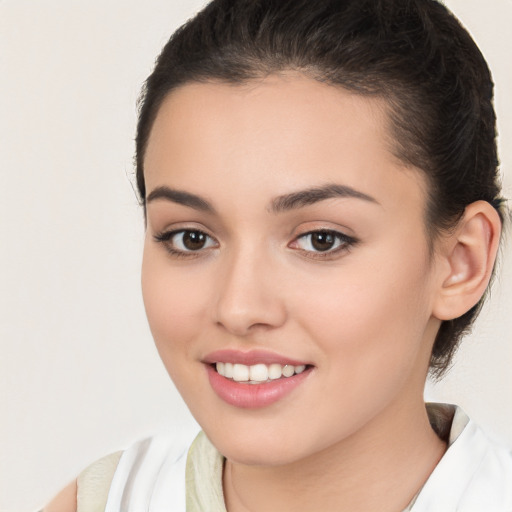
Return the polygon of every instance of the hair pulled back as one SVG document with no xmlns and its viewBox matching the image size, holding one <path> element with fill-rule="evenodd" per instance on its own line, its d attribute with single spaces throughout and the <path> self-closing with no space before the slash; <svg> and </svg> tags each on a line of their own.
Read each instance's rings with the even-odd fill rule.
<svg viewBox="0 0 512 512">
<path fill-rule="evenodd" d="M 487 64 L 472 38 L 448 10 L 435 0 L 214 0 L 174 33 L 158 57 L 155 69 L 145 83 L 140 100 L 136 144 L 136 178 L 141 201 L 145 206 L 144 155 L 153 123 L 164 98 L 175 88 L 191 82 L 220 81 L 231 84 L 242 83 L 286 70 L 296 70 L 316 80 L 360 94 L 383 97 L 388 104 L 396 154 L 403 162 L 424 172 L 429 183 L 426 225 L 432 243 L 439 232 L 454 227 L 468 204 L 482 199 L 494 205 L 502 218 L 496 144 L 496 120 L 492 102 L 493 84 Z M 435 342 L 431 358 L 431 372 L 438 378 L 446 371 L 462 337 L 469 329 L 481 306 L 483 300 L 461 317 L 442 323 Z"/>
</svg>

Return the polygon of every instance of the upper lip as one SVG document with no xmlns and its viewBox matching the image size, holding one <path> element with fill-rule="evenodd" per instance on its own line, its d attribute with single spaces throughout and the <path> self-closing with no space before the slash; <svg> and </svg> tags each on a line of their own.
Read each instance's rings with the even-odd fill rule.
<svg viewBox="0 0 512 512">
<path fill-rule="evenodd" d="M 307 362 L 301 361 L 268 351 L 264 350 L 257 350 L 243 351 L 232 349 L 221 349 L 210 353 L 203 359 L 203 363 L 212 364 L 219 362 L 226 362 L 245 365 L 249 366 L 257 364 L 276 364 L 297 366 L 302 365 L 307 365 Z"/>
</svg>

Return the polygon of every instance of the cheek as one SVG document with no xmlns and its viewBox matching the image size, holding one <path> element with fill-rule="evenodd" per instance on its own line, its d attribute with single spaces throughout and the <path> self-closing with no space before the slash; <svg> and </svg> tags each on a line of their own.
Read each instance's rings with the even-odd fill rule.
<svg viewBox="0 0 512 512">
<path fill-rule="evenodd" d="M 320 417 L 330 418 L 319 437 L 335 441 L 337 435 L 349 435 L 402 393 L 417 392 L 422 386 L 420 382 L 428 364 L 426 330 L 429 319 L 428 281 L 425 275 L 425 267 L 418 263 L 409 265 L 383 265 L 372 270 L 366 265 L 351 267 L 351 272 L 341 272 L 326 280 L 315 279 L 315 289 L 319 293 L 305 292 L 296 295 L 294 318 L 300 323 L 300 331 L 307 332 L 308 338 L 316 343 L 319 369 L 322 373 L 322 394 L 333 397 L 336 403 L 334 410 L 332 400 L 316 406 Z M 348 422 L 345 411 L 353 411 L 353 419 Z"/>
<path fill-rule="evenodd" d="M 158 350 L 168 370 L 170 370 L 168 363 L 170 354 L 173 358 L 185 355 L 184 351 L 190 351 L 193 346 L 190 342 L 200 330 L 200 319 L 204 317 L 205 292 L 204 287 L 200 287 L 196 278 L 190 274 L 192 271 L 181 268 L 175 265 L 171 266 L 167 260 L 157 249 L 145 246 L 142 268 L 142 290 L 145 308 L 150 328 Z"/>
<path fill-rule="evenodd" d="M 377 260 L 370 254 L 356 262 L 347 260 L 347 266 L 319 279 L 312 277 L 309 286 L 305 286 L 300 294 L 295 295 L 296 312 L 295 317 L 331 358 L 326 363 L 330 365 L 338 364 L 343 365 L 347 375 L 363 375 L 367 372 L 379 373 L 385 370 L 385 366 L 403 366 L 413 361 L 423 342 L 425 330 L 430 317 L 430 307 L 428 271 L 424 258 L 390 257 L 386 258 L 386 251 L 381 251 Z"/>
</svg>

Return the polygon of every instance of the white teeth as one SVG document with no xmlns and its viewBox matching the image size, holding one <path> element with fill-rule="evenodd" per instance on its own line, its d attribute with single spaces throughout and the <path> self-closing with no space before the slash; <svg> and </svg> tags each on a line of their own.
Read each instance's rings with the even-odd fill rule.
<svg viewBox="0 0 512 512">
<path fill-rule="evenodd" d="M 258 364 L 256 365 L 250 366 L 249 371 L 249 380 L 254 381 L 258 381 L 263 382 L 267 380 L 269 375 L 268 367 L 264 364 Z"/>
<path fill-rule="evenodd" d="M 281 378 L 282 374 L 282 366 L 279 364 L 272 364 L 270 365 L 269 366 L 269 377 L 272 381 L 273 380 Z"/>
<path fill-rule="evenodd" d="M 224 363 L 224 371 L 223 375 L 222 373 L 220 374 L 224 376 L 227 378 L 233 378 L 233 364 L 231 363 Z"/>
<path fill-rule="evenodd" d="M 234 364 L 233 367 L 233 380 L 238 382 L 247 381 L 249 380 L 249 367 L 245 365 L 239 364 Z"/>
<path fill-rule="evenodd" d="M 295 370 L 293 366 L 289 365 L 285 365 L 282 371 L 284 377 L 291 377 L 295 372 Z"/>
<path fill-rule="evenodd" d="M 224 377 L 232 379 L 237 382 L 260 383 L 278 379 L 282 377 L 286 378 L 305 371 L 307 365 L 300 365 L 296 366 L 290 365 L 282 365 L 275 363 L 268 365 L 260 363 L 250 366 L 239 364 L 223 362 L 219 362 L 215 365 L 218 373 Z"/>
</svg>

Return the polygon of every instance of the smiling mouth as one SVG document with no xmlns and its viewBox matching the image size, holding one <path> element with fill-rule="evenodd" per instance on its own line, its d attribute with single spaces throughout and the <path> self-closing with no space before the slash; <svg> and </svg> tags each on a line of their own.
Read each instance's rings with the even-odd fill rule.
<svg viewBox="0 0 512 512">
<path fill-rule="evenodd" d="M 302 373 L 307 369 L 309 365 L 282 365 L 277 363 L 269 364 L 265 364 L 261 363 L 253 365 L 246 365 L 237 363 L 221 362 L 217 362 L 212 365 L 219 375 L 238 383 L 247 384 L 261 384 L 274 381 L 280 379 L 285 379 Z"/>
</svg>

